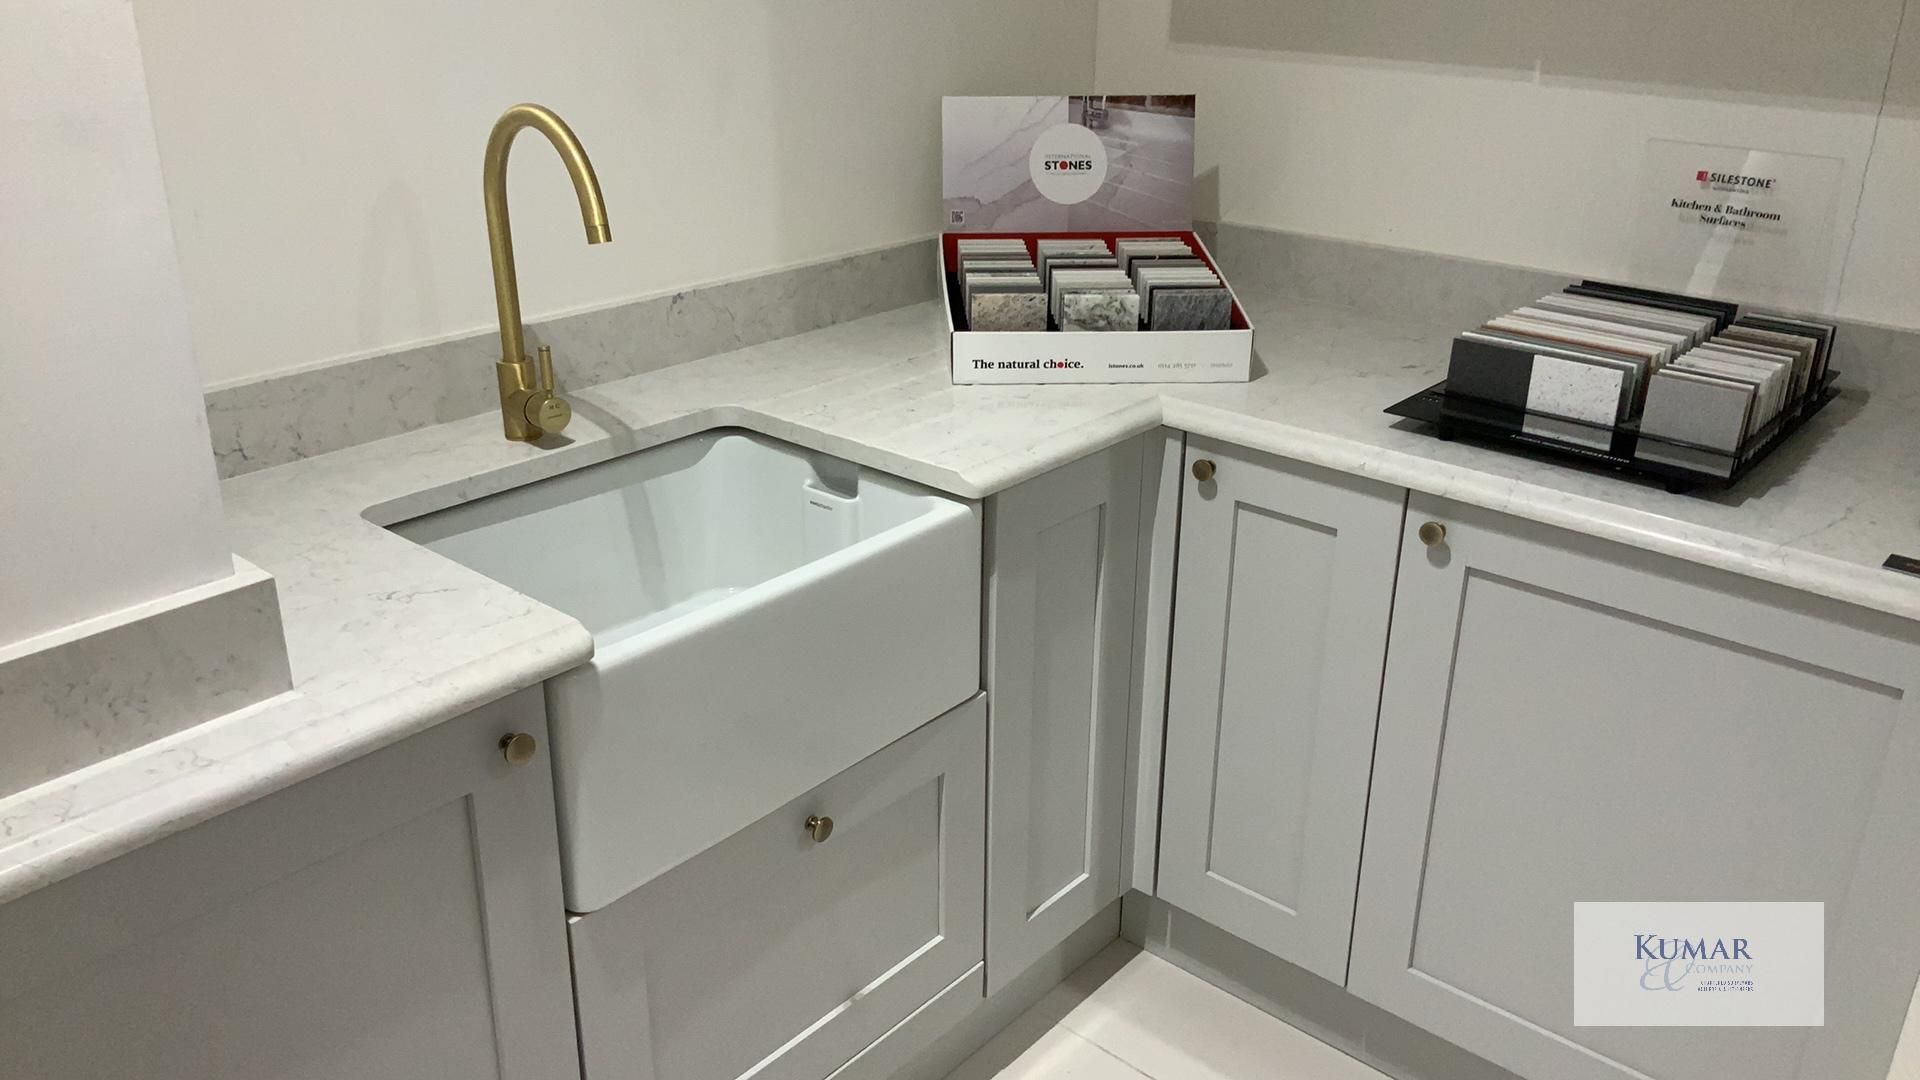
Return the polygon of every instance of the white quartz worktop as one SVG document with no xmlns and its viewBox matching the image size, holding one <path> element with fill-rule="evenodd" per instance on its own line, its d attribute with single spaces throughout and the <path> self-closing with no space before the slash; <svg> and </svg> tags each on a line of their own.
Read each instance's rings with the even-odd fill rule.
<svg viewBox="0 0 1920 1080">
<path fill-rule="evenodd" d="M 1225 386 L 953 387 L 937 307 L 925 304 L 575 392 L 576 418 L 562 442 L 545 447 L 506 443 L 492 414 L 446 424 L 228 480 L 223 488 L 232 547 L 277 577 L 296 691 L 0 802 L 0 903 L 578 665 L 591 654 L 591 638 L 575 621 L 391 534 L 380 526 L 712 427 L 741 426 L 975 499 L 1161 424 L 1668 554 L 1908 618 L 1920 620 L 1920 579 L 1880 568 L 1888 552 L 1920 553 L 1920 356 L 1906 370 L 1844 373 L 1844 396 L 1730 494 L 1702 497 L 1430 437 L 1380 412 L 1442 375 L 1451 331 L 1324 306 L 1277 300 L 1251 304 L 1262 373 L 1252 384 Z"/>
</svg>

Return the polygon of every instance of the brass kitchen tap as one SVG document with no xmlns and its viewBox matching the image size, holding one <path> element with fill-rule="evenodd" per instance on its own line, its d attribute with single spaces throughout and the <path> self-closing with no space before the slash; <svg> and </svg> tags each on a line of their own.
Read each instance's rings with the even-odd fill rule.
<svg viewBox="0 0 1920 1080">
<path fill-rule="evenodd" d="M 571 418 L 571 406 L 556 394 L 551 349 L 540 347 L 538 369 L 526 355 L 506 195 L 506 171 L 510 146 L 520 130 L 531 127 L 543 133 L 562 158 L 575 188 L 589 245 L 610 241 L 611 235 L 598 181 L 586 152 L 569 127 L 555 113 L 537 104 L 517 104 L 503 113 L 494 126 L 486 147 L 484 166 L 484 197 L 502 347 L 496 370 L 505 437 L 514 441 L 529 441 L 563 429 Z"/>
</svg>

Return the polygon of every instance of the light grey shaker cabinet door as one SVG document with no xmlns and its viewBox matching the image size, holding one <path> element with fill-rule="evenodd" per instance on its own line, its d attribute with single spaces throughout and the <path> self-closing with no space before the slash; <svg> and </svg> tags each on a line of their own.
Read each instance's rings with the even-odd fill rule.
<svg viewBox="0 0 1920 1080">
<path fill-rule="evenodd" d="M 1418 494 L 1409 507 L 1382 707 L 1349 987 L 1355 993 L 1519 1074 L 1561 1080 L 1882 1080 L 1920 969 L 1920 758 L 1920 626 L 1698 566 Z M 1573 1021 L 1572 923 L 1577 901 L 1824 901 L 1827 917 L 1824 1028 L 1575 1028 Z M 1428 521 L 1446 529 L 1432 546 L 1418 536 Z"/>
<path fill-rule="evenodd" d="M 987 928 L 987 990 L 992 994 L 1120 896 L 1132 658 L 1142 442 L 1135 439 L 1015 486 L 987 502 L 989 777 Z"/>
<path fill-rule="evenodd" d="M 536 686 L 0 907 L 0 1075 L 23 1078 L 246 1077 L 255 1080 L 472 1080 L 551 1080 L 579 1075 L 545 719 Z M 537 755 L 518 768 L 505 761 L 498 740 L 517 731 L 538 740 Z"/>
<path fill-rule="evenodd" d="M 1235 448 L 1196 436 L 1188 441 L 1171 664 L 1158 896 L 1334 983 L 1344 983 L 1367 800 L 1375 722 L 1405 495 L 1401 489 Z"/>
</svg>

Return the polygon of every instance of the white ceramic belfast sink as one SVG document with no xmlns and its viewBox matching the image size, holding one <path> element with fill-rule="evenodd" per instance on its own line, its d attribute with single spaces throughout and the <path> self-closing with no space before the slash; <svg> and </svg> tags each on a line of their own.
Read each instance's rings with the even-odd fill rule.
<svg viewBox="0 0 1920 1080">
<path fill-rule="evenodd" d="M 595 659 L 547 682 L 568 905 L 577 913 L 595 910 L 802 794 L 975 693 L 979 686 L 980 522 L 977 508 L 883 474 L 747 433 L 722 431 L 695 436 L 394 526 L 396 532 L 579 619 L 595 637 Z"/>
</svg>

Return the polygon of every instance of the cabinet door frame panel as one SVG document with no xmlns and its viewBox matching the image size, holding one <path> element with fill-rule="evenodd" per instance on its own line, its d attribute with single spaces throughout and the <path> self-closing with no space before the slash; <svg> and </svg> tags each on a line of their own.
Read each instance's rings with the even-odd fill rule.
<svg viewBox="0 0 1920 1080">
<path fill-rule="evenodd" d="M 75 972 L 220 909 L 233 897 L 245 896 L 455 802 L 464 804 L 473 852 L 496 1051 L 505 1080 L 544 1080 L 578 1071 L 573 1009 L 546 725 L 540 687 L 535 686 L 216 817 L 0 908 L 0 1005 L 41 983 Z M 532 733 L 543 751 L 530 765 L 509 767 L 496 744 L 502 734 Z"/>
<path fill-rule="evenodd" d="M 1217 467 L 1212 481 L 1186 480 L 1170 684 L 1158 896 L 1334 983 L 1345 983 L 1374 743 L 1375 723 L 1405 503 L 1404 490 L 1196 437 L 1189 438 L 1187 459 L 1210 459 Z M 1320 650 L 1312 702 L 1261 701 L 1257 714 L 1228 717 L 1230 625 L 1237 605 L 1277 602 L 1271 597 L 1238 594 L 1238 530 L 1248 512 L 1326 536 L 1331 559 L 1325 609 L 1302 613 L 1313 621 L 1289 628 Z M 1290 907 L 1219 875 L 1213 866 L 1217 801 L 1223 783 L 1260 784 L 1257 762 L 1223 760 L 1219 748 L 1228 723 L 1271 725 L 1283 709 L 1311 730 L 1303 820 L 1270 823 L 1295 833 L 1299 841 L 1297 906 Z M 1257 569 L 1285 574 L 1285 566 Z M 1263 644 L 1287 649 L 1286 640 Z"/>
<path fill-rule="evenodd" d="M 1126 827 L 1126 764 L 1132 702 L 1136 588 L 1143 440 L 1136 438 L 1013 487 L 990 500 L 987 515 L 987 684 L 989 715 L 989 832 L 987 904 L 987 991 L 993 994 L 1121 895 Z M 1091 651 L 1087 715 L 1035 716 L 1039 683 L 1048 673 L 1037 671 L 1035 657 L 1042 633 L 1040 543 L 1047 530 L 1096 515 L 1093 618 L 1086 630 Z M 1043 724 L 1083 725 L 1088 747 L 1084 814 L 1076 827 L 1084 831 L 1081 869 L 1034 905 L 1029 864 L 1034 829 L 1048 825 L 1032 821 L 1033 770 L 1028 750 Z"/>
<path fill-rule="evenodd" d="M 1477 577 L 1551 594 L 1898 692 L 1896 716 L 1842 912 L 1828 911 L 1826 1027 L 1812 1031 L 1796 1075 L 1806 1080 L 1883 1075 L 1907 1011 L 1920 958 L 1920 928 L 1910 914 L 1920 887 L 1920 703 L 1920 626 L 1759 581 L 1418 493 L 1410 502 L 1380 728 L 1349 986 L 1357 995 L 1517 1072 L 1577 1080 L 1621 1080 L 1642 1075 L 1413 967 L 1432 816 L 1468 586 Z M 1427 548 L 1415 536 L 1415 525 L 1428 519 L 1447 525 L 1446 542 Z"/>
<path fill-rule="evenodd" d="M 1172 641 L 1181 500 L 1184 494 L 1185 432 L 1164 428 L 1146 436 L 1142 466 L 1132 685 L 1128 746 L 1123 887 L 1153 895 L 1157 881 L 1169 664 Z"/>
</svg>

